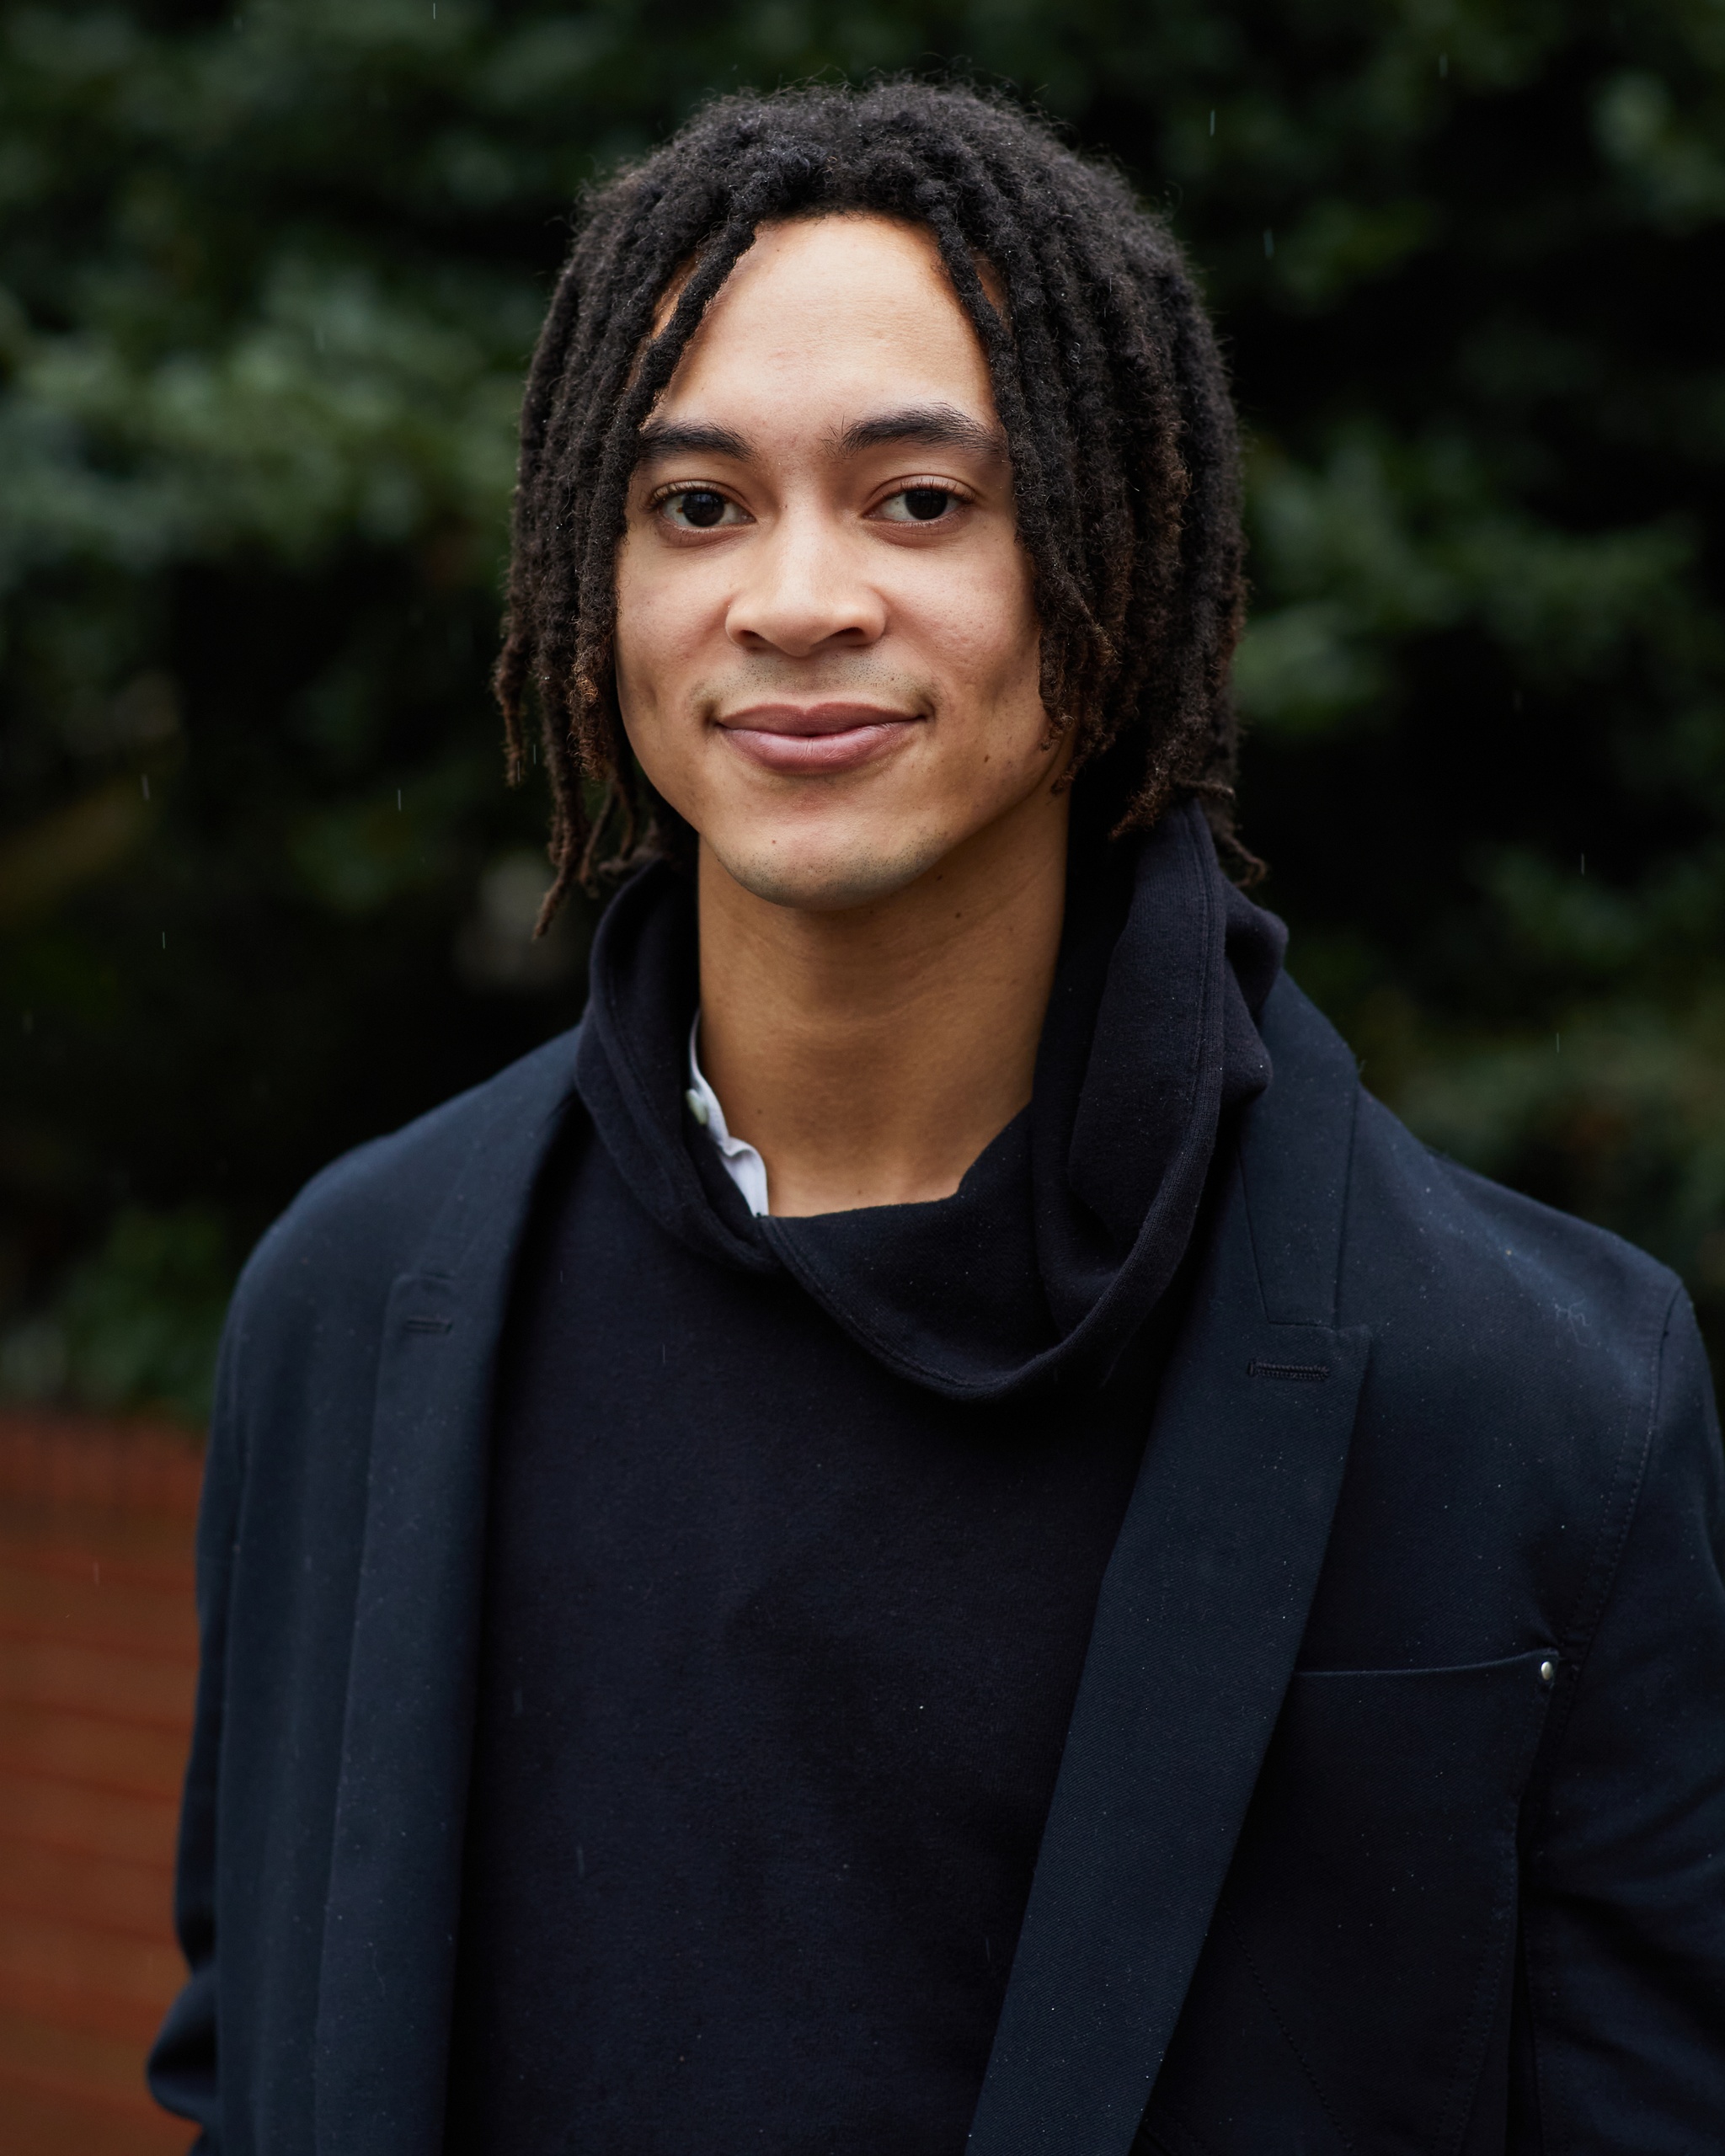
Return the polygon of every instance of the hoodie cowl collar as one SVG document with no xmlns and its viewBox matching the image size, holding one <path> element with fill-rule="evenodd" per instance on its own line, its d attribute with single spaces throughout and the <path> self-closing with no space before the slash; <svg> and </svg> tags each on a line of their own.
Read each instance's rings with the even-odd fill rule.
<svg viewBox="0 0 1725 2156">
<path fill-rule="evenodd" d="M 719 1262 L 757 1272 L 785 1271 L 856 1341 L 902 1377 L 951 1399 L 994 1400 L 1057 1383 L 1098 1382 L 1167 1289 L 1188 1246 L 1226 1109 L 1265 1089 L 1271 1069 L 1252 1019 L 1279 969 L 1286 931 L 1226 883 L 1201 812 L 1189 803 L 1071 882 L 1057 974 L 1038 1054 L 1033 1102 L 986 1147 L 950 1198 L 797 1219 L 751 1218 L 684 1106 L 687 1032 L 698 996 L 694 896 L 687 879 L 663 864 L 647 868 L 618 894 L 596 937 L 576 1082 L 599 1134 L 634 1196 L 667 1231 Z"/>
</svg>

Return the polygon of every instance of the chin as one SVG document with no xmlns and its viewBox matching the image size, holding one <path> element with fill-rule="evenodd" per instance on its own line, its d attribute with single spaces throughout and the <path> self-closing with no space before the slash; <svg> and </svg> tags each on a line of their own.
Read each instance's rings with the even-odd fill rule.
<svg viewBox="0 0 1725 2156">
<path fill-rule="evenodd" d="M 903 835 L 818 835 L 805 832 L 777 842 L 758 837 L 729 842 L 703 835 L 716 860 L 734 882 L 757 899 L 780 906 L 804 911 L 837 912 L 888 899 L 917 880 L 950 851 L 951 840 L 944 834 L 914 838 Z"/>
</svg>

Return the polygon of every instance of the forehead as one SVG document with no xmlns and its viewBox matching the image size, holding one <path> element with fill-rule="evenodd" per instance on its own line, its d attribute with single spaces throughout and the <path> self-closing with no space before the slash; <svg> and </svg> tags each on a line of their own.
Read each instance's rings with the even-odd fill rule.
<svg viewBox="0 0 1725 2156">
<path fill-rule="evenodd" d="M 993 400 L 982 346 L 954 294 L 932 236 L 921 227 L 877 216 L 843 215 L 764 225 L 708 309 L 659 406 L 657 416 L 717 416 L 719 404 L 791 424 L 800 416 L 848 421 L 885 395 L 895 403 L 930 401 L 952 404 L 986 423 L 994 419 Z"/>
</svg>

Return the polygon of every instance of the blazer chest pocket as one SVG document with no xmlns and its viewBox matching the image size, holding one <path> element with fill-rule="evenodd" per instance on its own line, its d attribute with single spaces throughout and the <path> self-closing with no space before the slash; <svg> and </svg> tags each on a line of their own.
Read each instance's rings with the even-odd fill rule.
<svg viewBox="0 0 1725 2156">
<path fill-rule="evenodd" d="M 1426 1670 L 1298 1673 L 1292 1681 L 1186 2003 L 1146 2114 L 1140 2146 L 1182 2156 L 1257 2156 L 1370 2149 L 1375 2156 L 1424 2156 L 1461 2145 L 1508 1977 L 1514 1941 L 1517 1812 L 1553 1684 L 1546 1652 L 1483 1664 Z"/>
</svg>

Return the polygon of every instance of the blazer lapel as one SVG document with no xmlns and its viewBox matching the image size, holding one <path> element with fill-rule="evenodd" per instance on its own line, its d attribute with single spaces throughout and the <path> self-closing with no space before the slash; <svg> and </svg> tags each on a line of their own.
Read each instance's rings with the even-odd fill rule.
<svg viewBox="0 0 1725 2156">
<path fill-rule="evenodd" d="M 321 1965 L 314 2073 L 318 2156 L 435 2156 L 442 2145 L 442 2111 L 481 1612 L 489 1429 L 495 1364 L 515 1258 L 537 1174 L 573 1085 L 574 1044 L 565 1038 L 510 1074 L 414 1268 L 395 1280 L 384 1322 Z"/>
<path fill-rule="evenodd" d="M 1351 1054 L 1300 992 L 1284 980 L 1271 994 L 1262 1027 L 1276 1075 L 1247 1115 L 1184 1331 L 1161 1390 L 1142 1471 L 1103 1582 L 1086 1666 L 970 2141 L 970 2156 L 1125 2156 L 1182 2006 L 1293 1667 L 1329 1534 L 1366 1361 L 1367 1332 L 1334 1326 L 1343 1201 L 1358 1086 Z"/>
</svg>

